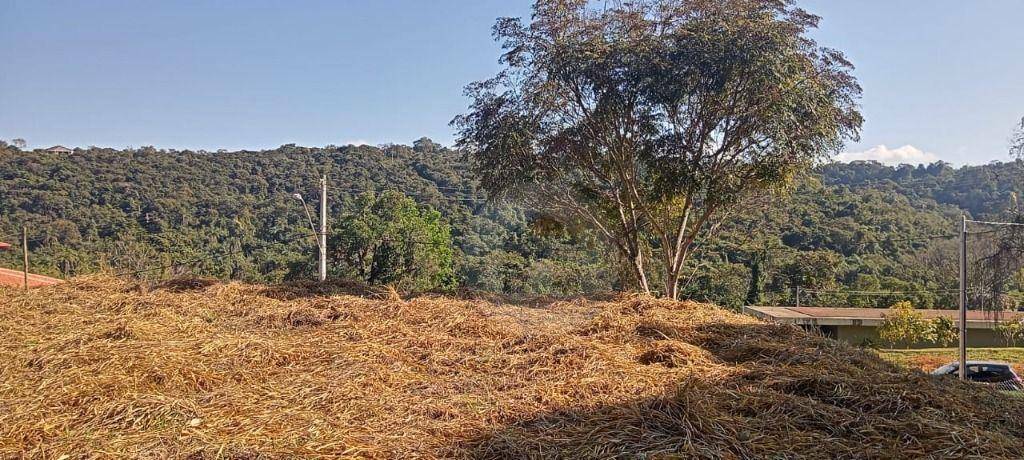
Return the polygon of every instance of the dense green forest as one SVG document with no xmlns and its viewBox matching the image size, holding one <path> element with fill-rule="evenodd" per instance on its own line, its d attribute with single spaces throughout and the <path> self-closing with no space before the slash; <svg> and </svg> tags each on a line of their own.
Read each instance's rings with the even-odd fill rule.
<svg viewBox="0 0 1024 460">
<path fill-rule="evenodd" d="M 441 218 L 440 232 L 451 240 L 454 281 L 443 286 L 508 294 L 573 295 L 626 288 L 620 263 L 589 234 L 553 226 L 516 205 L 488 202 L 462 154 L 423 138 L 410 146 L 400 145 L 309 148 L 289 145 L 266 151 L 215 152 L 162 150 L 150 147 L 120 150 L 99 148 L 77 149 L 69 155 L 25 150 L 0 144 L 0 239 L 17 245 L 22 225 L 28 227 L 33 271 L 65 278 L 101 270 L 156 279 L 185 274 L 270 282 L 314 276 L 316 245 L 301 203 L 292 196 L 300 192 L 311 206 L 318 203 L 318 176 L 328 174 L 331 228 L 342 232 L 366 212 L 366 192 L 398 191 Z M 805 304 L 887 306 L 898 300 L 912 300 L 916 306 L 954 307 L 956 280 L 956 231 L 962 211 L 976 218 L 999 219 L 1019 210 L 1014 197 L 1024 189 L 1020 165 L 1012 162 L 954 168 L 946 164 L 891 167 L 871 162 L 826 165 L 801 178 L 790 194 L 769 197 L 722 222 L 713 239 L 702 241 L 682 287 L 686 297 L 738 306 L 747 303 L 794 303 L 798 285 Z M 20 254 L 0 252 L 0 267 L 20 267 Z M 332 263 L 331 277 L 353 276 L 353 271 Z M 904 294 L 882 295 L 877 291 L 900 291 Z"/>
</svg>

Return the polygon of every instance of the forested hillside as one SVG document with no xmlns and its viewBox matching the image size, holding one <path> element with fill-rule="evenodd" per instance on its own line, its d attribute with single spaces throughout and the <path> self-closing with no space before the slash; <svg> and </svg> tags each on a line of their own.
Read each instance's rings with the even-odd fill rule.
<svg viewBox="0 0 1024 460">
<path fill-rule="evenodd" d="M 362 192 L 399 190 L 423 205 L 438 209 L 452 229 L 459 279 L 464 286 L 496 292 L 577 292 L 609 289 L 602 260 L 577 237 L 539 236 L 528 229 L 526 212 L 511 207 L 487 204 L 460 155 L 424 139 L 412 146 L 306 148 L 289 145 L 262 152 L 217 152 L 167 151 L 148 148 L 129 150 L 98 149 L 78 150 L 68 155 L 21 151 L 5 145 L 0 152 L 0 236 L 9 241 L 19 239 L 21 225 L 28 225 L 34 271 L 66 277 L 104 269 L 150 277 L 189 273 L 255 281 L 273 281 L 306 276 L 314 271 L 315 243 L 301 204 L 292 195 L 300 192 L 313 207 L 319 202 L 318 176 L 325 172 L 329 178 L 330 217 L 334 223 L 345 219 Z M 19 254 L 3 254 L 3 266 L 20 266 Z"/>
<path fill-rule="evenodd" d="M 328 174 L 332 228 L 352 217 L 359 195 L 368 191 L 398 190 L 425 207 L 436 209 L 451 229 L 457 282 L 460 287 L 509 294 L 574 294 L 623 288 L 619 264 L 586 233 L 576 233 L 532 219 L 530 211 L 506 204 L 488 204 L 461 154 L 422 138 L 411 146 L 398 145 L 309 148 L 289 145 L 266 151 L 215 152 L 169 151 L 149 147 L 137 149 L 79 149 L 64 155 L 0 146 L 0 240 L 17 243 L 22 225 L 28 226 L 34 272 L 65 277 L 103 270 L 155 279 L 187 273 L 252 281 L 276 281 L 310 276 L 314 272 L 316 247 L 301 203 L 291 195 L 300 192 L 311 205 L 318 203 L 318 174 Z M 734 306 L 749 302 L 793 302 L 797 285 L 809 303 L 884 306 L 908 297 L 920 306 L 953 306 L 954 294 L 940 292 L 956 286 L 954 232 L 962 209 L 979 218 L 999 218 L 1015 208 L 1014 196 L 1024 188 L 1019 164 L 1003 163 L 955 169 L 945 164 L 893 168 L 874 163 L 831 164 L 800 180 L 797 189 L 784 197 L 772 197 L 723 223 L 714 240 L 702 242 L 683 289 L 688 297 Z M 0 252 L 0 266 L 20 267 L 20 254 Z M 895 296 L 848 294 L 847 291 L 923 291 Z"/>
</svg>

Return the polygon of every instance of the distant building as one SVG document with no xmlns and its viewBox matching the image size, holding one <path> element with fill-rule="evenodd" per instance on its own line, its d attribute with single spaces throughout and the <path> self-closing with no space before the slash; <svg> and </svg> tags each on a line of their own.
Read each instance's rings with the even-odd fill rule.
<svg viewBox="0 0 1024 460">
<path fill-rule="evenodd" d="M 0 251 L 7 251 L 11 250 L 12 247 L 11 244 L 3 242 L 0 242 Z"/>
<path fill-rule="evenodd" d="M 73 153 L 73 150 L 60 145 L 57 145 L 44 150 L 47 152 L 62 154 L 68 154 Z"/>
<path fill-rule="evenodd" d="M 878 329 L 889 310 L 877 308 L 778 307 L 747 306 L 743 310 L 747 314 L 772 322 L 794 324 L 813 332 L 854 345 L 863 345 L 869 343 L 881 344 Z M 1009 311 L 997 312 L 972 310 L 967 312 L 967 337 L 968 347 L 1006 347 L 1005 341 L 996 327 L 1001 322 L 1010 321 L 1024 317 L 1024 313 Z M 953 310 L 914 309 L 925 319 L 944 317 L 950 319 L 956 326 L 959 322 L 959 311 Z M 919 348 L 936 346 L 932 344 L 922 343 L 909 345 Z"/>
</svg>

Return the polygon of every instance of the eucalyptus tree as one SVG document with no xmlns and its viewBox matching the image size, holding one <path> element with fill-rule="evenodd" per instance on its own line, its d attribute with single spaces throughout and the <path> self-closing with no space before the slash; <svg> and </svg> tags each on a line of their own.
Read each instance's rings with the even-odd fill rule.
<svg viewBox="0 0 1024 460">
<path fill-rule="evenodd" d="M 755 195 L 786 189 L 796 174 L 829 157 L 848 139 L 856 139 L 863 120 L 856 105 L 861 90 L 851 73 L 853 67 L 839 51 L 821 47 L 807 35 L 820 19 L 785 0 L 688 0 L 643 1 L 601 6 L 582 0 L 537 0 L 530 23 L 514 17 L 498 19 L 493 36 L 503 47 L 500 72 L 492 78 L 466 86 L 472 102 L 467 112 L 454 120 L 460 147 L 469 153 L 482 184 L 495 199 L 514 199 L 566 225 L 584 226 L 595 231 L 629 263 L 639 291 L 661 290 L 664 295 L 676 299 L 687 262 L 720 221 Z M 661 276 L 661 287 L 652 288 L 652 276 Z"/>
<path fill-rule="evenodd" d="M 1024 118 L 1022 118 L 1020 124 L 1011 139 L 1010 153 L 1020 160 L 1024 160 Z"/>
</svg>

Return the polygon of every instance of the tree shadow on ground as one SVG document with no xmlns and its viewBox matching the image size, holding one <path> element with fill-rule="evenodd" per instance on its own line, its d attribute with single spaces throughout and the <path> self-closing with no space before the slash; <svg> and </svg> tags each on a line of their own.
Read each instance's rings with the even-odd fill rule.
<svg viewBox="0 0 1024 460">
<path fill-rule="evenodd" d="M 686 341 L 709 352 L 718 365 L 689 364 L 693 371 L 665 394 L 594 407 L 561 409 L 517 420 L 453 447 L 452 455 L 479 458 L 895 458 L 961 457 L 1014 458 L 1024 449 L 1024 405 L 1019 399 L 1010 400 L 988 388 L 935 378 L 888 363 L 873 354 L 780 325 L 708 323 L 690 329 L 662 324 L 658 334 L 645 334 L 652 341 Z M 651 366 L 673 361 L 654 360 Z"/>
</svg>

